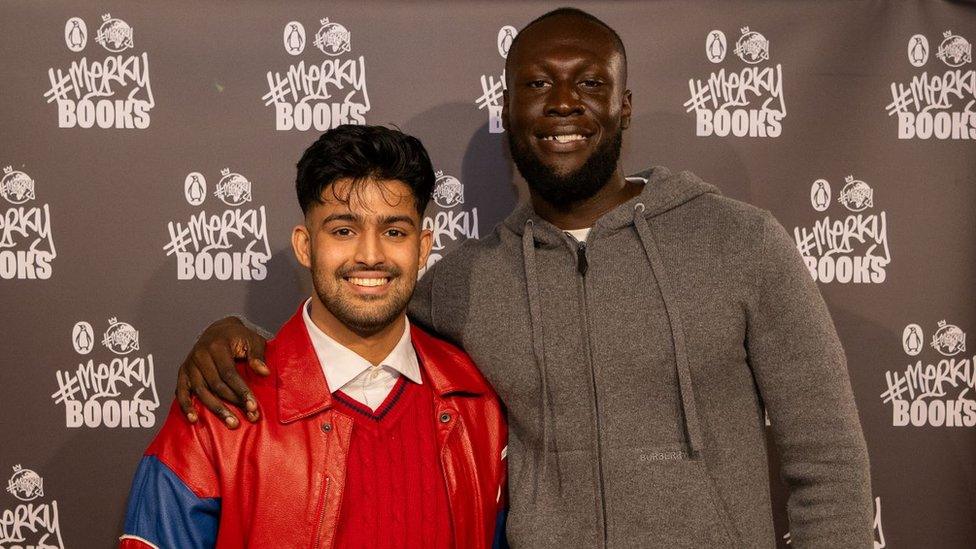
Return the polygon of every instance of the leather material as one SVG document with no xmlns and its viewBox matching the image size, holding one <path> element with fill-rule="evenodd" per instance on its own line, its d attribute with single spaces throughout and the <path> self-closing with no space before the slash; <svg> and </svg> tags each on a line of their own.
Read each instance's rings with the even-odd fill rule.
<svg viewBox="0 0 976 549">
<path fill-rule="evenodd" d="M 264 417 L 254 425 L 243 420 L 240 429 L 230 431 L 213 414 L 203 413 L 195 425 L 187 422 L 175 402 L 160 433 L 147 449 L 146 456 L 154 456 L 200 500 L 220 499 L 220 518 L 216 547 L 310 547 L 328 549 L 333 546 L 346 486 L 346 462 L 354 421 L 333 407 L 332 396 L 298 310 L 266 347 L 266 362 L 273 374 L 260 378 L 241 363 L 238 368 L 252 390 Z M 448 497 L 455 545 L 461 548 L 493 547 L 497 528 L 504 528 L 505 484 L 508 464 L 503 455 L 508 429 L 497 397 L 465 352 L 412 325 L 410 334 L 425 376 L 433 392 L 438 451 Z M 130 497 L 134 502 L 155 490 L 154 483 L 170 483 L 167 474 L 157 474 L 134 484 Z M 139 513 L 153 512 L 151 506 L 131 506 L 126 525 L 144 522 Z M 126 534 L 142 537 L 154 544 L 158 538 L 127 529 Z M 171 497 L 167 505 L 187 505 L 186 501 Z M 195 527 L 186 522 L 167 525 L 172 528 Z M 205 539 L 206 532 L 195 532 L 196 538 Z"/>
</svg>

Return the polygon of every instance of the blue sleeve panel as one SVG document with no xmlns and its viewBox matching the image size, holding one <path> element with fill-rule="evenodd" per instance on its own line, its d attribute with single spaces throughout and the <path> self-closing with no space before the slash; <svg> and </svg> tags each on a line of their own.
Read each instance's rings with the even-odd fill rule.
<svg viewBox="0 0 976 549">
<path fill-rule="evenodd" d="M 144 456 L 140 463 L 133 481 L 126 512 L 124 534 L 138 536 L 162 548 L 213 548 L 216 542 L 220 513 L 220 498 L 201 498 L 195 495 L 174 472 L 155 456 Z"/>
<path fill-rule="evenodd" d="M 495 549 L 509 549 L 509 546 L 507 542 L 506 529 L 507 509 L 500 509 L 496 517 L 496 522 L 494 538 L 492 548 Z"/>
</svg>

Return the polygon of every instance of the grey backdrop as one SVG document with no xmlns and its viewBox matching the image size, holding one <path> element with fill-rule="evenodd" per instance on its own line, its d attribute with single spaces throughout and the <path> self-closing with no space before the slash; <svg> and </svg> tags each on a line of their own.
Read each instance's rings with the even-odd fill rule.
<svg viewBox="0 0 976 549">
<path fill-rule="evenodd" d="M 170 405 L 178 365 L 198 333 L 214 318 L 236 312 L 274 330 L 311 289 L 291 254 L 288 231 L 300 218 L 293 190 L 294 165 L 303 149 L 334 120 L 396 125 L 424 140 L 443 179 L 428 214 L 444 254 L 464 238 L 487 234 L 525 193 L 494 124 L 507 33 L 556 5 L 540 2 L 235 2 L 137 3 L 107 2 L 5 2 L 0 8 L 0 167 L 0 285 L 3 359 L 0 369 L 0 473 L 9 483 L 0 497 L 0 546 L 108 547 L 119 533 L 131 474 Z M 973 343 L 964 339 L 976 326 L 973 286 L 976 242 L 976 71 L 969 42 L 976 39 L 976 7 L 967 2 L 846 2 L 698 1 L 579 3 L 618 30 L 627 46 L 635 114 L 625 140 L 624 165 L 630 173 L 654 164 L 693 171 L 731 196 L 770 209 L 795 236 L 821 285 L 844 343 L 871 458 L 877 512 L 876 547 L 972 547 L 976 538 L 976 383 Z M 277 109 L 318 116 L 319 128 L 277 130 Z M 778 537 L 789 540 L 781 490 L 776 488 Z M 298 64 L 318 78 L 301 87 Z"/>
</svg>

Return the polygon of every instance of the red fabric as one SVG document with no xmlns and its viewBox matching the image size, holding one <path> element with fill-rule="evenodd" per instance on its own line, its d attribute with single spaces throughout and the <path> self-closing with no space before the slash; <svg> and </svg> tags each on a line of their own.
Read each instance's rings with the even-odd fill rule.
<svg viewBox="0 0 976 549">
<path fill-rule="evenodd" d="M 355 549 L 398 549 L 409 547 L 444 549 L 451 547 L 451 524 L 443 473 L 439 461 L 433 395 L 428 385 L 418 385 L 401 376 L 386 400 L 375 412 L 340 392 L 333 395 L 336 410 L 353 418 L 354 424 L 346 468 L 346 492 L 343 500 L 335 547 Z"/>
<path fill-rule="evenodd" d="M 202 412 L 197 424 L 188 424 L 175 402 L 164 425 L 146 453 L 155 455 L 199 497 L 220 497 L 221 511 L 217 547 L 314 547 L 318 549 L 341 547 L 334 541 L 346 507 L 341 504 L 354 486 L 347 482 L 347 464 L 355 419 L 337 409 L 303 322 L 300 308 L 267 345 L 266 361 L 273 374 L 267 377 L 256 376 L 242 363 L 238 369 L 251 387 L 263 415 L 255 425 L 244 420 L 238 430 L 228 430 L 217 416 Z M 503 489 L 507 472 L 501 453 L 506 444 L 507 429 L 498 398 L 464 351 L 413 326 L 410 332 L 426 383 L 429 379 L 435 423 L 437 453 L 448 502 L 456 548 L 491 548 L 498 513 L 504 501 Z"/>
</svg>

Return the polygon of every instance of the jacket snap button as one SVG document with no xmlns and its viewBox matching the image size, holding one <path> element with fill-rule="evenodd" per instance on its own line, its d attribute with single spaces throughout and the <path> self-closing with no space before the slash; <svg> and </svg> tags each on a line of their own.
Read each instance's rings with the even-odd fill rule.
<svg viewBox="0 0 976 549">
<path fill-rule="evenodd" d="M 440 414 L 439 419 L 441 423 L 446 423 L 450 421 L 451 417 L 449 413 L 445 412 L 444 412 Z"/>
<path fill-rule="evenodd" d="M 323 423 L 321 427 L 321 429 L 325 432 L 329 432 L 333 429 L 331 423 Z"/>
</svg>

